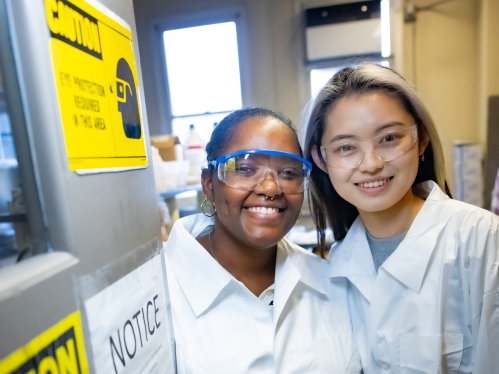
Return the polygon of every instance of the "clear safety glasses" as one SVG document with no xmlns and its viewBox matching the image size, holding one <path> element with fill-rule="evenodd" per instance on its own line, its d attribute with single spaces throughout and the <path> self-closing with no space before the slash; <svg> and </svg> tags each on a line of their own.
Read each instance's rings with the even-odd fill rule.
<svg viewBox="0 0 499 374">
<path fill-rule="evenodd" d="M 293 194 L 302 192 L 307 189 L 312 165 L 308 161 L 301 157 L 288 153 L 279 151 L 254 149 L 255 150 L 243 150 L 222 156 L 208 163 L 217 169 L 218 179 L 229 186 L 239 190 L 247 191 L 251 191 L 261 184 L 270 173 L 273 177 L 275 182 L 283 193 L 288 194 Z"/>
<path fill-rule="evenodd" d="M 413 147 L 417 140 L 417 125 L 383 133 L 375 137 L 368 141 L 361 142 L 349 139 L 342 139 L 335 141 L 329 145 L 320 147 L 322 156 L 326 163 L 331 167 L 345 169 L 356 169 L 361 163 L 366 153 L 372 153 L 378 160 L 386 162 L 391 161 L 405 154 Z"/>
</svg>

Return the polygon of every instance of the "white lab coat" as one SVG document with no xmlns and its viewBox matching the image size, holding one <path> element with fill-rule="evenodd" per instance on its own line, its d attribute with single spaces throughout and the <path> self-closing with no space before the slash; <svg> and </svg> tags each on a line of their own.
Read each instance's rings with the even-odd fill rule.
<svg viewBox="0 0 499 374">
<path fill-rule="evenodd" d="M 355 337 L 365 373 L 499 373 L 499 335 L 498 258 L 499 241 L 498 236 L 499 218 L 488 211 L 451 199 L 433 182 L 425 182 L 422 186 L 430 193 L 405 238 L 394 252 L 376 272 L 366 237 L 365 228 L 360 217 L 356 219 L 345 238 L 331 248 L 331 280 L 348 279 L 349 302 Z"/>
<path fill-rule="evenodd" d="M 341 280 L 330 286 L 328 278 L 329 267 L 327 262 L 284 240 L 278 244 L 274 295 L 273 318 L 267 306 L 216 262 L 195 238 L 211 231 L 214 220 L 198 214 L 181 219 L 175 223 L 165 249 L 168 282 L 172 309 L 178 372 L 198 374 L 207 373 L 221 374 L 254 373 L 360 373 L 360 359 L 354 343 L 348 312 L 345 282 Z"/>
</svg>

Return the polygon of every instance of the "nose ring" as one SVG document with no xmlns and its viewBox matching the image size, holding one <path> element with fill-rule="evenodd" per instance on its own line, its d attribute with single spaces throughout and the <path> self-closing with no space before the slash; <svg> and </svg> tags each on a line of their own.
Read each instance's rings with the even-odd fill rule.
<svg viewBox="0 0 499 374">
<path fill-rule="evenodd" d="M 271 202 L 272 201 L 274 200 L 275 196 L 276 195 L 274 195 L 270 197 Z M 268 200 L 270 198 L 268 196 L 265 196 L 265 199 Z"/>
</svg>

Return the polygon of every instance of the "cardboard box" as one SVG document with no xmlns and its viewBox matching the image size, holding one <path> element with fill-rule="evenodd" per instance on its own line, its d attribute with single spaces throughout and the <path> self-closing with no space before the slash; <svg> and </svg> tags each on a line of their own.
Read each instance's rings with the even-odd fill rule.
<svg viewBox="0 0 499 374">
<path fill-rule="evenodd" d="M 180 145 L 180 142 L 177 136 L 169 135 L 160 135 L 156 136 L 151 136 L 150 141 L 151 139 L 151 145 L 155 147 L 159 150 L 159 153 L 164 161 L 172 161 L 177 160 L 176 153 L 175 149 L 177 145 Z"/>
</svg>

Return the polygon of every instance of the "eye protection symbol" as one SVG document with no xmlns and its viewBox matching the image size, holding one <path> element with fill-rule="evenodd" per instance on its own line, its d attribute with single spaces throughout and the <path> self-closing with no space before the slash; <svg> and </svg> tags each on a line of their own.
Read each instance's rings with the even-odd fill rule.
<svg viewBox="0 0 499 374">
<path fill-rule="evenodd" d="M 116 72 L 116 94 L 118 110 L 121 114 L 124 134 L 128 139 L 141 139 L 141 124 L 139 110 L 137 89 L 132 71 L 128 63 L 125 59 L 121 58 L 118 62 Z"/>
<path fill-rule="evenodd" d="M 116 78 L 116 82 L 117 100 L 122 103 L 126 103 L 127 101 L 127 93 L 128 91 L 130 95 L 133 95 L 132 90 L 130 84 L 126 81 L 119 78 Z"/>
</svg>

